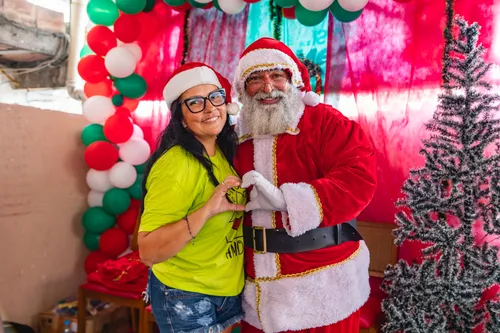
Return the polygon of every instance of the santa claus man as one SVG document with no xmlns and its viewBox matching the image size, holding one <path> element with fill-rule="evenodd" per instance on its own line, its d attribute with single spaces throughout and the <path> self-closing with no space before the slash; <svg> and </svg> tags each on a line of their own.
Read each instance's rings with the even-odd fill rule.
<svg viewBox="0 0 500 333">
<path fill-rule="evenodd" d="M 235 166 L 242 179 L 242 187 L 248 188 L 250 198 L 244 220 L 246 285 L 243 300 L 245 315 L 242 327 L 243 332 L 263 332 L 304 331 L 346 333 L 359 332 L 359 309 L 367 301 L 370 291 L 368 279 L 369 250 L 351 222 L 367 205 L 373 196 L 376 184 L 374 152 L 367 137 L 356 122 L 348 119 L 331 106 L 319 103 L 319 96 L 311 92 L 307 69 L 285 44 L 270 38 L 262 38 L 250 45 L 243 53 L 236 69 L 233 84 L 243 106 L 236 128 L 239 140 Z"/>
</svg>

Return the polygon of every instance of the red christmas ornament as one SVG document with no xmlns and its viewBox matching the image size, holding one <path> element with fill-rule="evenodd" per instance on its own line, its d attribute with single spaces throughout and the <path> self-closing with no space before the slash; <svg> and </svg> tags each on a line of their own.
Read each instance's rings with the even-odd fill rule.
<svg viewBox="0 0 500 333">
<path fill-rule="evenodd" d="M 90 30 L 87 35 L 87 42 L 90 48 L 94 51 L 96 55 L 105 57 L 108 51 L 117 46 L 117 40 L 114 33 L 108 27 L 104 26 L 97 25 Z"/>
<path fill-rule="evenodd" d="M 85 260 L 84 265 L 86 273 L 89 274 L 94 272 L 98 269 L 98 265 L 102 264 L 108 260 L 112 259 L 111 258 L 103 253 L 97 250 L 90 253 L 89 254 Z"/>
<path fill-rule="evenodd" d="M 282 8 L 282 12 L 284 17 L 288 19 L 296 19 L 295 10 L 295 5 L 294 7 L 286 8 Z"/>
<path fill-rule="evenodd" d="M 82 58 L 81 58 L 78 64 L 78 72 L 82 79 L 90 83 L 98 83 L 106 79 L 108 75 L 108 73 L 105 67 L 104 59 L 100 56 L 96 55 L 88 55 Z"/>
<path fill-rule="evenodd" d="M 136 41 L 141 35 L 142 29 L 141 22 L 136 15 L 132 15 L 122 14 L 115 22 L 114 26 L 114 30 L 116 37 L 120 40 L 125 43 L 130 43 Z"/>
<path fill-rule="evenodd" d="M 99 245 L 100 251 L 106 255 L 116 258 L 121 254 L 128 248 L 129 244 L 129 238 L 125 231 L 121 229 L 117 228 L 111 228 L 103 232 L 99 240 Z"/>
<path fill-rule="evenodd" d="M 117 223 L 118 227 L 130 235 L 134 232 L 136 226 L 139 213 L 139 209 L 138 208 L 130 207 L 126 212 L 122 214 L 117 217 Z"/>
<path fill-rule="evenodd" d="M 84 86 L 84 93 L 87 98 L 98 95 L 100 96 L 111 97 L 113 90 L 112 85 L 112 81 L 108 79 L 106 79 L 98 83 L 92 83 L 86 82 Z"/>
<path fill-rule="evenodd" d="M 101 171 L 108 170 L 117 162 L 119 158 L 119 154 L 118 150 L 116 146 L 108 142 L 104 141 L 96 141 L 87 147 L 84 153 L 84 158 L 86 163 L 90 168 Z"/>
</svg>

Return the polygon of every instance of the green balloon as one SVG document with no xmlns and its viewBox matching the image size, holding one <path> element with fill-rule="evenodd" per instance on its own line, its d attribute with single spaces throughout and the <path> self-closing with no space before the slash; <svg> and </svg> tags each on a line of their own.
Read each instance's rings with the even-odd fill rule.
<svg viewBox="0 0 500 333">
<path fill-rule="evenodd" d="M 283 8 L 290 8 L 297 5 L 298 4 L 298 0 L 275 0 L 275 4 Z"/>
<path fill-rule="evenodd" d="M 119 16 L 119 12 L 117 6 L 113 1 L 109 0 L 90 0 L 87 6 L 87 13 L 89 18 L 92 22 L 97 25 L 112 26 L 115 22 Z"/>
<path fill-rule="evenodd" d="M 202 8 L 206 6 L 207 4 L 196 2 L 198 1 L 192 0 L 188 0 L 189 3 L 192 7 L 197 8 Z"/>
<path fill-rule="evenodd" d="M 325 9 L 321 11 L 311 11 L 305 8 L 299 3 L 296 4 L 295 11 L 296 18 L 302 25 L 307 26 L 313 26 L 317 25 L 323 21 L 327 15 L 328 13 L 328 9 Z"/>
<path fill-rule="evenodd" d="M 137 200 L 142 198 L 142 182 L 143 176 L 142 174 L 138 174 L 136 179 L 133 185 L 127 189 L 127 191 L 132 198 Z"/>
<path fill-rule="evenodd" d="M 116 89 L 124 96 L 128 98 L 135 99 L 141 98 L 146 93 L 147 89 L 147 85 L 145 80 L 139 75 L 135 73 L 125 78 L 116 78 L 114 82 Z"/>
<path fill-rule="evenodd" d="M 80 53 L 80 58 L 82 58 L 87 55 L 91 55 L 95 54 L 86 43 L 81 50 Z"/>
<path fill-rule="evenodd" d="M 82 141 L 85 146 L 89 146 L 91 144 L 97 141 L 107 141 L 107 140 L 103 132 L 103 126 L 99 124 L 90 124 L 85 127 L 82 131 L 81 136 Z"/>
<path fill-rule="evenodd" d="M 144 163 L 140 165 L 136 165 L 134 166 L 138 174 L 140 174 L 144 173 L 145 168 L 147 164 L 147 162 Z"/>
<path fill-rule="evenodd" d="M 124 103 L 124 98 L 123 96 L 119 94 L 114 94 L 116 95 L 112 96 L 112 102 L 114 106 L 119 107 L 123 105 Z"/>
<path fill-rule="evenodd" d="M 103 199 L 103 206 L 104 210 L 110 214 L 118 215 L 123 213 L 129 208 L 131 201 L 130 196 L 126 190 L 117 188 L 112 188 L 105 193 Z"/>
<path fill-rule="evenodd" d="M 89 232 L 97 234 L 101 234 L 102 233 L 113 226 L 116 222 L 116 218 L 108 213 L 101 207 L 92 207 L 87 209 L 82 218 L 82 223 L 85 229 Z"/>
<path fill-rule="evenodd" d="M 136 14 L 144 10 L 144 9 L 146 5 L 146 0 L 116 0 L 116 4 L 118 8 L 118 9 L 127 14 Z"/>
<path fill-rule="evenodd" d="M 146 5 L 144 9 L 143 10 L 144 12 L 148 12 L 152 11 L 155 5 L 156 0 L 146 0 Z"/>
<path fill-rule="evenodd" d="M 222 11 L 218 2 L 218 0 L 213 0 L 213 3 L 214 7 L 220 11 Z"/>
<path fill-rule="evenodd" d="M 183 5 L 186 1 L 187 0 L 164 0 L 165 3 L 171 6 L 179 6 Z"/>
<path fill-rule="evenodd" d="M 341 22 L 346 23 L 351 22 L 355 20 L 360 17 L 363 11 L 363 9 L 360 10 L 355 12 L 348 11 L 341 7 L 342 6 L 336 1 L 329 7 L 329 9 L 334 17 L 336 19 Z"/>
<path fill-rule="evenodd" d="M 84 243 L 88 250 L 89 249 L 90 251 L 94 251 L 99 249 L 99 241 L 100 235 L 98 234 L 93 233 L 89 232 L 86 232 L 84 236 Z"/>
</svg>

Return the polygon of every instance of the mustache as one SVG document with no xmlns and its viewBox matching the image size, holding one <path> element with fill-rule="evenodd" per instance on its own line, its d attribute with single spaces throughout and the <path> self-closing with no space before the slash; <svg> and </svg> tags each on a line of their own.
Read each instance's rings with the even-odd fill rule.
<svg viewBox="0 0 500 333">
<path fill-rule="evenodd" d="M 277 90 L 274 90 L 269 93 L 259 92 L 255 95 L 253 97 L 254 100 L 273 99 L 278 98 L 286 98 L 287 96 L 287 94 L 281 91 Z"/>
</svg>

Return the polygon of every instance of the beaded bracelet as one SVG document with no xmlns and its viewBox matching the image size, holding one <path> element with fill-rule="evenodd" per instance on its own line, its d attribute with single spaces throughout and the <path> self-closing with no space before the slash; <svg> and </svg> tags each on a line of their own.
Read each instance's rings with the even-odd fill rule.
<svg viewBox="0 0 500 333">
<path fill-rule="evenodd" d="M 188 231 L 191 237 L 192 245 L 194 245 L 194 241 L 196 237 L 196 236 L 193 235 L 191 230 L 189 220 L 188 222 L 187 214 L 184 218 L 187 224 Z"/>
</svg>

